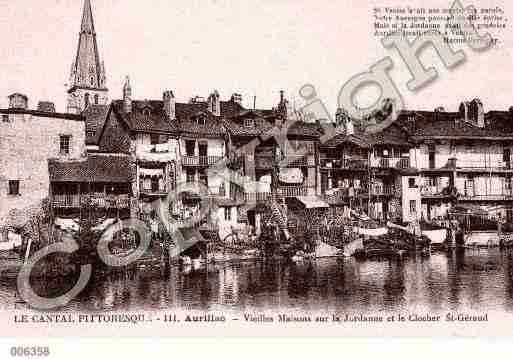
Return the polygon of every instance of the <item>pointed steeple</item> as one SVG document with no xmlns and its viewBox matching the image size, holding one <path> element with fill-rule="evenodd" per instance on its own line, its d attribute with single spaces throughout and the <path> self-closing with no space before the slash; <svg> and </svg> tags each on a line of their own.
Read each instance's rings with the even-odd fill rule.
<svg viewBox="0 0 513 359">
<path fill-rule="evenodd" d="M 104 68 L 100 59 L 98 49 L 92 9 L 91 0 L 84 0 L 84 5 L 80 32 L 77 53 L 74 61 L 72 67 L 70 82 L 70 89 L 77 87 L 82 87 L 94 89 L 105 89 L 106 75 L 105 77 Z"/>
<path fill-rule="evenodd" d="M 84 32 L 95 33 L 94 26 L 94 22 L 92 12 L 92 8 L 90 0 L 85 0 L 84 5 L 82 20 L 81 28 L 81 32 Z"/>
<path fill-rule="evenodd" d="M 68 112 L 73 113 L 81 113 L 89 104 L 104 105 L 108 104 L 108 90 L 106 86 L 106 75 L 104 62 L 100 58 L 98 48 L 92 8 L 91 0 L 84 0 L 82 19 L 76 55 L 72 64 L 68 93 Z"/>
</svg>

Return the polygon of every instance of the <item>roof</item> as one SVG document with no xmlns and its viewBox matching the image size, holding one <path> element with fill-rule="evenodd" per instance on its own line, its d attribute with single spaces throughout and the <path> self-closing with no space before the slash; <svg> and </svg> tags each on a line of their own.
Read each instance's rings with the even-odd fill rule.
<svg viewBox="0 0 513 359">
<path fill-rule="evenodd" d="M 324 143 L 321 147 L 326 148 L 335 148 L 344 144 L 352 144 L 359 147 L 366 148 L 382 145 L 407 146 L 411 145 L 408 136 L 408 132 L 396 124 L 392 124 L 378 133 L 368 133 L 356 126 L 354 134 L 348 135 L 344 133 L 335 136 Z"/>
<path fill-rule="evenodd" d="M 225 137 L 226 132 L 220 117 L 214 115 L 208 111 L 201 111 L 192 115 L 188 118 L 181 119 L 177 121 L 180 134 L 186 137 L 213 138 Z M 204 122 L 199 123 L 198 118 L 203 116 Z"/>
<path fill-rule="evenodd" d="M 49 174 L 51 182 L 86 182 L 109 183 L 125 183 L 132 182 L 135 175 L 135 166 L 130 157 L 125 155 L 115 154 L 90 154 L 87 158 L 73 161 L 54 159 L 49 160 Z"/>
<path fill-rule="evenodd" d="M 132 101 L 132 110 L 129 114 L 125 112 L 123 100 L 116 100 L 111 103 L 116 114 L 121 117 L 131 130 L 137 132 L 176 133 L 178 130 L 176 123 L 174 121 L 170 121 L 164 109 L 164 105 L 162 100 L 145 100 L 141 101 L 135 100 Z"/>
<path fill-rule="evenodd" d="M 513 138 L 513 114 L 509 111 L 491 111 L 485 114 L 485 126 L 481 128 L 474 124 L 464 120 L 460 112 L 415 111 L 402 111 L 396 123 L 404 128 L 416 139 L 433 138 L 470 138 L 468 139 L 481 138 L 498 139 Z M 413 117 L 414 121 L 409 120 Z"/>
<path fill-rule="evenodd" d="M 9 108 L 7 109 L 0 109 L 0 114 L 25 114 L 40 117 L 56 118 L 63 119 L 78 121 L 84 121 L 83 116 L 75 114 L 64 113 L 52 112 L 48 112 L 35 110 L 31 110 L 19 108 Z"/>
<path fill-rule="evenodd" d="M 82 112 L 82 116 L 84 116 L 86 123 L 86 145 L 94 145 L 98 144 L 100 134 L 106 120 L 109 110 L 109 106 L 105 105 L 89 105 L 86 110 Z"/>
</svg>

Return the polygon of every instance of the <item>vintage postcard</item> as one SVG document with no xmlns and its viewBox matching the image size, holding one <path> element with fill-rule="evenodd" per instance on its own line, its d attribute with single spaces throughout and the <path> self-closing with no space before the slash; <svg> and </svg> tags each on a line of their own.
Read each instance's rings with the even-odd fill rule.
<svg viewBox="0 0 513 359">
<path fill-rule="evenodd" d="M 397 337 L 510 336 L 513 310 L 513 2 L 504 0 L 393 0 L 354 1 L 260 0 L 149 1 L 121 0 L 0 0 L 0 262 L 0 336 L 17 338 L 64 337 L 188 337 L 192 336 Z M 12 346 L 9 357 L 52 357 L 49 346 Z"/>
</svg>

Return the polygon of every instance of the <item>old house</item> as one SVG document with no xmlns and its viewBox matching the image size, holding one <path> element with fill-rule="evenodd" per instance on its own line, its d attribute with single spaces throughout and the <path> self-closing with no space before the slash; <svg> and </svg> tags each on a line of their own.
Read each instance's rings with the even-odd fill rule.
<svg viewBox="0 0 513 359">
<path fill-rule="evenodd" d="M 472 207 L 476 205 L 485 208 L 497 207 L 496 214 L 505 217 L 512 218 L 511 206 L 513 199 L 511 179 L 513 172 L 511 168 L 511 156 L 513 145 L 513 111 L 492 111 L 485 113 L 481 100 L 475 99 L 469 102 L 463 102 L 457 112 L 447 112 L 440 108 L 433 111 L 409 111 L 401 114 L 400 122 L 410 133 L 415 145 L 413 153 L 414 165 L 421 173 L 422 216 L 427 220 L 446 215 L 455 205 Z"/>
<path fill-rule="evenodd" d="M 30 206 L 36 205 L 49 196 L 49 174 L 48 159 L 77 160 L 85 158 L 85 122 L 82 116 L 55 112 L 55 106 L 47 102 L 39 104 L 37 110 L 29 109 L 29 99 L 25 95 L 17 93 L 9 96 L 9 107 L 0 111 L 0 220 L 8 215 L 11 210 L 22 210 Z"/>
<path fill-rule="evenodd" d="M 333 137 L 320 145 L 320 154 L 321 190 L 326 200 L 331 206 L 346 207 L 351 209 L 362 210 L 369 214 L 372 218 L 382 220 L 400 220 L 406 222 L 417 220 L 420 215 L 420 196 L 417 171 L 411 167 L 409 149 L 413 147 L 408 138 L 408 132 L 394 124 L 377 133 L 368 133 L 360 126 L 354 123 L 354 119 L 348 117 L 343 110 L 338 110 L 337 115 L 337 123 L 344 127 L 344 132 Z"/>
</svg>

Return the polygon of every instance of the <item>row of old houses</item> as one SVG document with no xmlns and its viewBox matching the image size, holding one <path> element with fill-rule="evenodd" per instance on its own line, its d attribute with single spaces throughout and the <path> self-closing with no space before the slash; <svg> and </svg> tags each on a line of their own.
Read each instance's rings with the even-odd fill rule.
<svg viewBox="0 0 513 359">
<path fill-rule="evenodd" d="M 132 85 L 127 76 L 120 99 L 110 100 L 105 67 L 99 55 L 91 2 L 85 0 L 76 55 L 72 63 L 66 113 L 58 113 L 51 102 L 39 102 L 34 110 L 26 95 L 18 93 L 9 96 L 9 106 L 0 110 L 0 223 L 22 217 L 25 210 L 49 198 L 53 215 L 60 217 L 73 217 L 80 214 L 85 202 L 94 204 L 102 216 L 134 217 L 148 209 L 163 208 L 170 217 L 178 220 L 189 218 L 215 225 L 234 226 L 244 222 L 259 227 L 259 204 L 268 202 L 274 194 L 292 206 L 361 210 L 376 219 L 409 222 L 446 216 L 454 207 L 492 209 L 498 216 L 511 218 L 510 205 L 513 201 L 511 157 L 513 145 L 513 111 L 486 111 L 478 99 L 461 103 L 458 111 L 450 112 L 438 107 L 433 111 L 400 111 L 395 122 L 379 132 L 369 133 L 361 121 L 349 117 L 342 108 L 337 111 L 334 123 L 324 121 L 303 121 L 281 91 L 273 109 L 244 108 L 241 94 L 235 93 L 223 101 L 217 90 L 205 97 L 195 97 L 181 103 L 170 90 L 164 91 L 161 98 L 148 100 L 133 98 Z M 206 215 L 201 211 L 213 202 L 215 208 Z"/>
<path fill-rule="evenodd" d="M 27 96 L 15 93 L 9 97 L 9 108 L 1 109 L 0 158 L 0 216 L 5 217 L 13 210 L 23 209 L 49 196 L 56 216 L 77 216 L 85 197 L 89 198 L 109 216 L 132 216 L 141 212 L 144 204 L 165 205 L 176 219 L 192 218 L 201 212 L 203 199 L 215 200 L 216 210 L 203 219 L 215 225 L 258 224 L 258 213 L 247 204 L 264 203 L 270 199 L 273 190 L 288 203 L 298 202 L 305 207 L 326 206 L 362 210 L 375 219 L 407 222 L 444 217 L 455 206 L 490 208 L 502 217 L 511 217 L 510 205 L 513 200 L 511 156 L 513 144 L 513 111 L 492 111 L 485 113 L 479 100 L 461 103 L 459 111 L 402 111 L 395 122 L 378 133 L 366 133 L 362 125 L 339 110 L 336 115 L 337 132 L 326 140 L 323 136 L 327 127 L 298 120 L 290 115 L 290 107 L 282 92 L 275 109 L 245 109 L 238 94 L 223 102 L 216 90 L 205 99 L 194 98 L 185 103 L 177 102 L 172 91 L 165 91 L 159 100 L 132 100 L 130 82 L 126 80 L 123 98 L 106 105 L 90 104 L 81 115 L 57 113 L 50 103 L 39 103 L 36 110 L 29 109 Z"/>
</svg>

